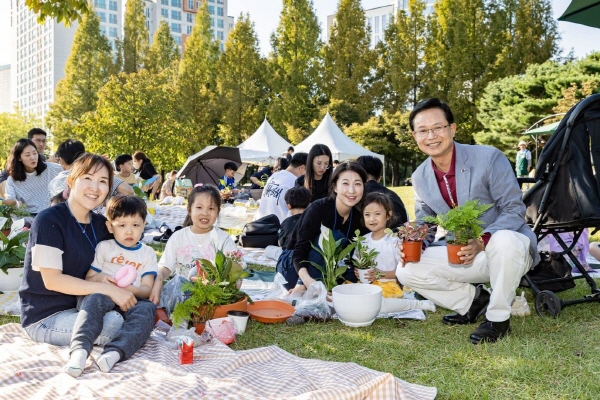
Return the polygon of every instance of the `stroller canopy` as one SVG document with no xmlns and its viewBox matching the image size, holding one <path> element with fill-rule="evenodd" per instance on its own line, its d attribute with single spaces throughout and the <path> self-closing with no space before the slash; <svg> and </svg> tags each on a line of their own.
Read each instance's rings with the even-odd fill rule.
<svg viewBox="0 0 600 400">
<path fill-rule="evenodd" d="M 575 229 L 589 227 L 600 227 L 600 179 L 594 172 L 593 166 L 600 167 L 600 93 L 584 99 L 566 114 L 543 149 L 536 167 L 536 184 L 528 190 L 523 199 L 527 208 L 526 218 L 528 223 L 543 227 Z"/>
</svg>

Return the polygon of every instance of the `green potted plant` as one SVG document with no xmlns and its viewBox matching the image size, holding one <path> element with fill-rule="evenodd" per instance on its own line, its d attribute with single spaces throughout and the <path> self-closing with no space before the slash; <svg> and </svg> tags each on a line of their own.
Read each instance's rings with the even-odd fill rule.
<svg viewBox="0 0 600 400">
<path fill-rule="evenodd" d="M 213 318 L 227 317 L 227 312 L 232 310 L 247 311 L 247 297 L 238 287 L 238 282 L 249 275 L 239 263 L 233 262 L 237 256 L 234 252 L 227 255 L 221 250 L 217 250 L 214 263 L 205 259 L 196 260 L 198 277 L 194 280 L 185 284 L 181 287 L 187 298 L 182 302 L 176 305 L 171 316 L 174 324 L 178 326 L 184 321 L 189 321 L 195 325 L 199 334 L 204 328 L 204 323 Z"/>
<path fill-rule="evenodd" d="M 4 204 L 0 204 L 0 230 L 5 236 L 9 236 L 12 225 L 14 221 L 27 217 L 31 215 L 27 209 L 26 206 L 22 205 L 18 207 Z"/>
<path fill-rule="evenodd" d="M 25 246 L 29 237 L 29 230 L 24 230 L 9 238 L 0 231 L 0 268 L 6 276 L 0 277 L 0 291 L 15 291 L 19 288 L 23 271 L 23 266 L 26 250 Z"/>
<path fill-rule="evenodd" d="M 380 253 L 375 249 L 371 249 L 364 243 L 365 237 L 360 235 L 360 231 L 356 229 L 355 234 L 356 236 L 353 240 L 355 244 L 355 250 L 352 262 L 354 266 L 358 271 L 360 282 L 366 284 L 371 283 L 364 277 L 368 272 L 374 270 L 377 265 L 376 258 Z"/>
<path fill-rule="evenodd" d="M 408 221 L 398 228 L 398 231 L 395 233 L 388 229 L 386 232 L 387 233 L 400 238 L 402 240 L 403 252 L 405 256 L 404 259 L 405 262 L 419 262 L 421 258 L 422 244 L 428 233 L 430 228 L 427 224 L 417 225 Z"/>
<path fill-rule="evenodd" d="M 322 239 L 320 248 L 311 243 L 312 248 L 320 254 L 324 260 L 324 265 L 322 266 L 312 261 L 304 261 L 309 263 L 319 270 L 322 274 L 322 281 L 328 291 L 330 291 L 338 284 L 338 280 L 349 267 L 344 264 L 340 265 L 341 262 L 345 260 L 356 245 L 355 241 L 344 247 L 341 244 L 343 239 L 335 240 L 332 230 L 321 225 Z"/>
<path fill-rule="evenodd" d="M 485 223 L 479 219 L 492 205 L 490 204 L 480 204 L 478 200 L 470 200 L 458 207 L 450 209 L 447 213 L 437 215 L 436 217 L 430 216 L 423 218 L 424 221 L 438 225 L 447 231 L 446 238 L 449 262 L 452 264 L 461 264 L 462 262 L 456 253 L 460 251 L 460 248 L 465 246 L 470 239 L 479 239 L 483 231 L 482 225 Z"/>
</svg>

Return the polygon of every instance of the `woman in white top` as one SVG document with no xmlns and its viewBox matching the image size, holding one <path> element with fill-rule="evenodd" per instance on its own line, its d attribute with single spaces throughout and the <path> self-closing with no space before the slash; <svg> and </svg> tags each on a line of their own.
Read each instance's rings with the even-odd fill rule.
<svg viewBox="0 0 600 400">
<path fill-rule="evenodd" d="M 38 153 L 34 142 L 28 139 L 19 139 L 12 149 L 7 164 L 7 171 L 9 175 L 6 185 L 6 199 L 13 200 L 26 205 L 29 212 L 35 215 L 46 208 L 50 207 L 50 199 L 48 188 L 49 182 L 63 170 L 58 164 L 43 161 L 42 155 Z"/>
</svg>

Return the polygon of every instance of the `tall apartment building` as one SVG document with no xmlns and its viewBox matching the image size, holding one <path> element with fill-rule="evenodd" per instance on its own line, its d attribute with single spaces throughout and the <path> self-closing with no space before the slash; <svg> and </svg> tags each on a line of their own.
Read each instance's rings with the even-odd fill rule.
<svg viewBox="0 0 600 400">
<path fill-rule="evenodd" d="M 367 9 L 365 9 L 365 24 L 370 27 L 371 38 L 369 47 L 374 48 L 378 42 L 384 40 L 384 31 L 391 22 L 394 15 L 400 10 L 408 10 L 408 0 L 394 0 L 388 5 Z M 331 26 L 334 25 L 336 14 L 327 16 L 327 40 L 328 40 Z M 426 15 L 434 11 L 433 6 L 436 0 L 426 0 L 427 7 L 426 10 Z"/>
<path fill-rule="evenodd" d="M 165 20 L 169 25 L 173 36 L 177 44 L 185 50 L 185 41 L 190 34 L 195 23 L 196 15 L 203 2 L 198 0 L 145 0 L 147 25 L 151 35 L 156 31 L 161 20 Z M 229 33 L 233 26 L 233 17 L 227 15 L 227 0 L 203 0 L 208 2 L 208 10 L 210 15 L 214 38 L 221 42 L 222 52 Z"/>
<path fill-rule="evenodd" d="M 10 80 L 11 70 L 9 63 L 8 65 L 0 65 L 0 113 L 7 112 L 11 112 L 13 108 L 11 101 L 11 78 Z"/>
<path fill-rule="evenodd" d="M 30 113 L 43 118 L 49 110 L 49 106 L 54 100 L 55 85 L 64 77 L 64 67 L 69 56 L 78 24 L 67 27 L 49 19 L 43 25 L 37 24 L 37 16 L 25 6 L 25 0 L 11 0 L 11 39 L 11 107 L 15 102 L 23 112 Z M 227 0 L 145 0 L 145 11 L 150 43 L 161 20 L 167 20 L 176 43 L 185 49 L 184 42 L 191 33 L 196 14 L 203 1 L 207 1 L 215 39 L 221 40 L 221 50 L 233 25 L 233 17 L 227 16 Z M 93 0 L 93 7 L 100 20 L 100 30 L 109 40 L 113 49 L 116 49 L 115 40 L 123 38 L 123 25 L 126 0 Z"/>
</svg>

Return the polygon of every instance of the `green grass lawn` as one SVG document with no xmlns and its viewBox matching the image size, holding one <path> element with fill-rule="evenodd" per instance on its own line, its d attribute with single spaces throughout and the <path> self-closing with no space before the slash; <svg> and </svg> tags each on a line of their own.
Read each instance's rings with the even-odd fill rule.
<svg viewBox="0 0 600 400">
<path fill-rule="evenodd" d="M 531 292 L 525 290 L 533 315 L 524 318 L 512 317 L 512 334 L 496 344 L 471 345 L 469 335 L 477 325 L 448 327 L 440 323 L 445 310 L 427 314 L 428 321 L 378 320 L 369 328 L 349 328 L 336 321 L 324 323 L 309 323 L 291 327 L 284 324 L 266 324 L 250 321 L 245 333 L 231 347 L 236 350 L 276 345 L 297 356 L 331 361 L 354 362 L 369 368 L 390 373 L 409 382 L 438 387 L 439 399 L 598 399 L 600 391 L 600 364 L 597 359 L 600 352 L 600 303 L 583 304 L 566 308 L 557 319 L 539 317 L 535 312 Z M 393 188 L 402 198 L 412 219 L 414 215 L 414 203 L 411 187 Z M 588 286 L 578 281 L 577 288 L 558 295 L 566 299 L 580 298 L 589 292 Z M 0 324 L 19 321 L 13 317 L 0 317 Z"/>
</svg>

